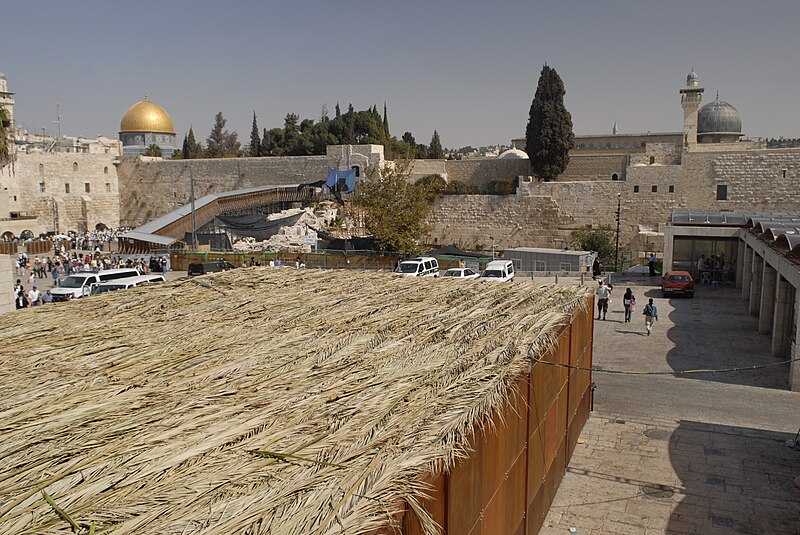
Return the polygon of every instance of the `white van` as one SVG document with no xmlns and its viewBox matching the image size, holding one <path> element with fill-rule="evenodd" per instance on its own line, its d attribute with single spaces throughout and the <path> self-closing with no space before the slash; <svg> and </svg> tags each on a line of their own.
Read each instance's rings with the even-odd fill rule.
<svg viewBox="0 0 800 535">
<path fill-rule="evenodd" d="M 481 275 L 481 280 L 485 280 L 491 282 L 508 282 L 513 281 L 515 275 L 514 270 L 513 262 L 509 260 L 495 260 L 488 263 L 485 269 Z"/>
<path fill-rule="evenodd" d="M 122 268 L 118 269 L 102 270 L 97 273 L 87 272 L 80 272 L 70 275 L 63 280 L 59 286 L 52 289 L 51 293 L 54 302 L 61 301 L 66 301 L 90 295 L 93 287 L 102 282 L 135 276 L 139 276 L 140 272 L 136 269 L 132 268 Z"/>
<path fill-rule="evenodd" d="M 399 275 L 412 277 L 429 276 L 438 277 L 439 268 L 437 259 L 432 257 L 417 257 L 417 258 L 401 261 L 398 265 L 394 272 Z"/>
<path fill-rule="evenodd" d="M 139 286 L 143 284 L 147 284 L 157 282 L 165 282 L 165 277 L 161 274 L 149 274 L 117 279 L 101 283 L 94 286 L 91 292 L 91 295 L 96 295 L 108 292 L 122 289 L 126 289 Z"/>
</svg>

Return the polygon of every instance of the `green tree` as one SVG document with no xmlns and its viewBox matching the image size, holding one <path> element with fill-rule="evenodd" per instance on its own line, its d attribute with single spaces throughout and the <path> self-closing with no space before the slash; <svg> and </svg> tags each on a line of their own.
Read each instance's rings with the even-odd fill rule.
<svg viewBox="0 0 800 535">
<path fill-rule="evenodd" d="M 162 157 L 162 150 L 157 144 L 153 143 L 147 147 L 146 151 L 143 156 L 158 157 Z"/>
<path fill-rule="evenodd" d="M 389 122 L 388 123 L 387 105 L 385 101 L 384 105 L 383 118 L 382 118 L 384 134 L 386 139 L 390 139 Z"/>
<path fill-rule="evenodd" d="M 173 160 L 178 160 L 183 159 L 183 154 L 182 149 L 174 149 L 172 153 L 170 158 Z"/>
<path fill-rule="evenodd" d="M 190 130 L 184 139 L 182 150 L 183 159 L 194 159 L 203 158 L 205 152 L 201 144 L 196 141 L 192 126 L 190 126 Z"/>
<path fill-rule="evenodd" d="M 569 150 L 574 147 L 574 139 L 573 126 L 570 113 L 565 108 L 563 99 L 565 94 L 565 90 L 563 82 L 555 70 L 545 64 L 541 72 L 536 91 L 530 110 L 528 123 L 526 129 L 526 151 L 530 159 L 531 170 L 534 175 L 545 180 L 552 180 L 564 171 L 569 161 Z"/>
<path fill-rule="evenodd" d="M 422 247 L 418 240 L 430 230 L 425 220 L 430 209 L 429 194 L 425 186 L 418 186 L 409 182 L 410 162 L 404 161 L 391 168 L 386 166 L 380 174 L 376 168 L 367 168 L 364 178 L 357 186 L 354 204 L 363 214 L 366 230 L 373 235 L 382 249 L 412 254 L 420 252 Z"/>
<path fill-rule="evenodd" d="M 9 115 L 7 111 L 4 107 L 0 106 L 0 166 L 5 165 L 9 159 L 9 143 L 8 139 L 11 123 Z"/>
<path fill-rule="evenodd" d="M 225 129 L 226 120 L 225 120 L 221 111 L 215 117 L 215 122 L 206 142 L 206 157 L 211 158 L 235 157 L 241 155 L 241 147 L 238 141 L 238 135 L 235 131 L 231 132 Z"/>
<path fill-rule="evenodd" d="M 259 129 L 257 123 L 257 118 L 255 112 L 253 112 L 253 118 L 251 134 L 250 139 L 250 144 L 248 154 L 252 157 L 256 157 L 261 156 L 261 141 Z"/>
<path fill-rule="evenodd" d="M 433 159 L 444 159 L 444 151 L 440 139 L 438 132 L 435 129 L 428 150 L 428 158 Z"/>
<path fill-rule="evenodd" d="M 576 249 L 580 250 L 597 252 L 599 257 L 604 264 L 609 265 L 613 265 L 614 261 L 614 241 L 615 235 L 613 230 L 609 227 L 605 226 L 595 229 L 591 228 L 587 226 L 573 231 L 570 236 L 572 245 Z"/>
</svg>

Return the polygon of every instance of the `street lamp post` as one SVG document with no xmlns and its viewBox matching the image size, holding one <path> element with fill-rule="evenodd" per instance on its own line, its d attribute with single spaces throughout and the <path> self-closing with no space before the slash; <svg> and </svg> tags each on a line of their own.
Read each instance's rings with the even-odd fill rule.
<svg viewBox="0 0 800 535">
<path fill-rule="evenodd" d="M 490 236 L 491 241 L 492 255 L 492 260 L 495 260 L 495 244 L 494 237 L 492 236 Z"/>
<path fill-rule="evenodd" d="M 191 211 L 191 228 L 192 250 L 195 251 L 198 249 L 196 227 L 195 210 L 195 205 L 194 182 L 193 178 L 192 167 L 190 163 L 189 166 L 190 189 Z"/>
<path fill-rule="evenodd" d="M 616 212 L 616 225 L 615 248 L 615 271 L 619 270 L 619 243 L 620 223 L 621 201 L 621 193 L 617 193 L 618 200 L 618 204 Z"/>
</svg>

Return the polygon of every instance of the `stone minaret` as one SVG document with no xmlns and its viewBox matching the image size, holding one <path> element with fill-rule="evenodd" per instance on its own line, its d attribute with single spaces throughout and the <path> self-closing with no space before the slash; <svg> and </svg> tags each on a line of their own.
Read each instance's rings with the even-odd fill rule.
<svg viewBox="0 0 800 535">
<path fill-rule="evenodd" d="M 692 67 L 692 71 L 687 75 L 686 87 L 680 90 L 681 96 L 681 102 L 684 112 L 683 126 L 684 140 L 684 146 L 690 150 L 696 146 L 697 142 L 697 125 L 698 121 L 697 117 L 699 108 L 702 100 L 702 94 L 705 88 L 699 87 L 699 78 Z"/>
<path fill-rule="evenodd" d="M 12 129 L 14 124 L 13 117 L 14 97 L 14 93 L 8 92 L 7 81 L 4 74 L 0 72 L 0 106 L 4 107 L 8 113 L 11 123 Z"/>
</svg>

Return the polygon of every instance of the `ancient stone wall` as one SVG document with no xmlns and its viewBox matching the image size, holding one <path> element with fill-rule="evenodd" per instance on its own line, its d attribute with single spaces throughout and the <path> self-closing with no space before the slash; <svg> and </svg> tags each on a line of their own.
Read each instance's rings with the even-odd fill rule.
<svg viewBox="0 0 800 535">
<path fill-rule="evenodd" d="M 14 296 L 14 291 L 15 274 L 13 268 L 12 256 L 3 254 L 0 257 L 0 314 L 9 312 L 15 309 Z"/>
<path fill-rule="evenodd" d="M 111 228 L 119 226 L 119 193 L 117 175 L 114 164 L 115 156 L 111 154 L 55 153 L 17 153 L 14 162 L 4 168 L 0 180 L 4 195 L 0 199 L 0 217 L 6 217 L 13 212 L 37 217 L 38 226 L 47 231 L 56 231 L 64 233 L 70 230 L 81 231 L 94 228 L 99 223 Z"/>
<path fill-rule="evenodd" d="M 611 155 L 595 155 L 591 156 L 575 155 L 570 155 L 570 160 L 564 172 L 559 176 L 557 180 L 562 181 L 571 181 L 580 180 L 584 181 L 603 180 L 613 180 L 613 175 L 617 175 L 617 180 L 623 180 L 625 176 L 626 165 L 628 160 L 628 155 L 624 154 L 615 154 Z"/>
<path fill-rule="evenodd" d="M 349 146 L 329 146 L 327 155 L 321 156 L 242 158 L 183 160 L 165 160 L 136 157 L 123 157 L 117 167 L 120 186 L 121 223 L 125 226 L 136 227 L 178 208 L 190 202 L 190 170 L 194 180 L 195 199 L 209 194 L 259 186 L 300 184 L 326 180 L 330 168 L 344 169 L 356 166 L 362 173 L 370 166 L 383 166 L 383 147 L 375 145 L 353 145 Z"/>
<path fill-rule="evenodd" d="M 571 231 L 586 225 L 615 227 L 617 203 L 619 198 L 621 215 L 620 234 L 621 248 L 628 249 L 639 232 L 640 225 L 654 229 L 663 228 L 674 208 L 747 211 L 796 211 L 800 205 L 800 189 L 796 186 L 800 168 L 800 149 L 731 153 L 683 153 L 681 165 L 652 165 L 628 168 L 626 181 L 581 181 L 523 182 L 513 196 L 446 196 L 437 200 L 429 220 L 432 225 L 430 241 L 437 244 L 455 243 L 467 247 L 486 248 L 492 235 L 498 248 L 524 246 L 559 247 L 568 242 Z M 727 185 L 727 200 L 717 200 L 717 185 Z M 630 250 L 635 257 L 643 251 Z"/>
<path fill-rule="evenodd" d="M 448 180 L 457 180 L 474 187 L 481 188 L 493 180 L 502 179 L 513 179 L 520 176 L 527 177 L 530 172 L 528 160 L 524 159 L 473 158 L 458 160 L 445 160 L 445 168 Z"/>
</svg>

